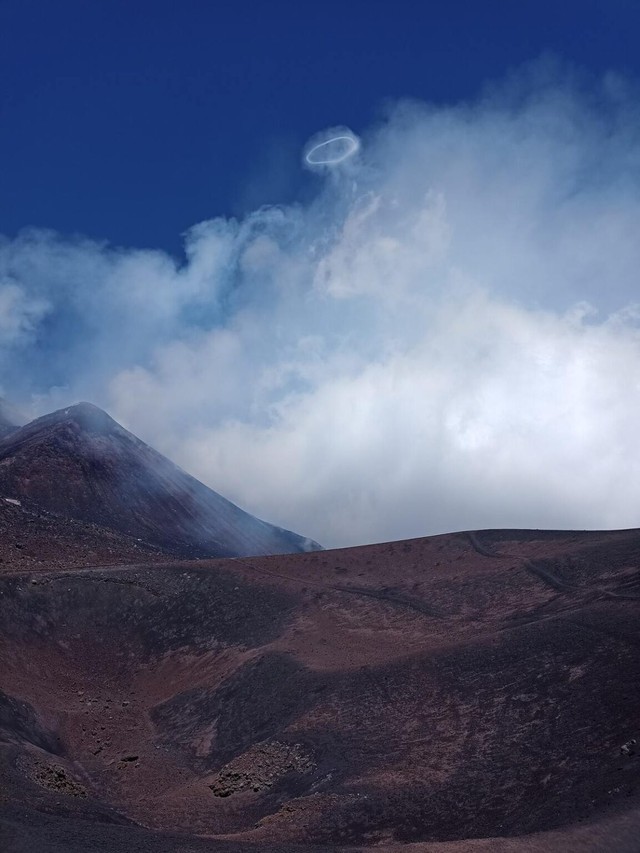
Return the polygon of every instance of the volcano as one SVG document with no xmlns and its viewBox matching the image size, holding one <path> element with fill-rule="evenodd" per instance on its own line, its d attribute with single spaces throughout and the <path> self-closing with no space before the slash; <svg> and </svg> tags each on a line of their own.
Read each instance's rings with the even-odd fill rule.
<svg viewBox="0 0 640 853">
<path fill-rule="evenodd" d="M 589 532 L 502 530 L 473 531 L 331 551 L 252 517 L 181 470 L 92 405 L 80 404 L 10 430 L 0 442 L 0 832 L 3 853 L 256 853 L 330 853 L 488 853 L 606 853 L 639 853 L 640 832 L 640 530 Z"/>
<path fill-rule="evenodd" d="M 172 554 L 193 557 L 240 556 L 309 551 L 321 547 L 313 541 L 255 518 L 201 483 L 127 431 L 102 410 L 88 403 L 82 403 L 42 417 L 20 428 L 7 425 L 5 437 L 0 442 L 0 495 L 58 518 L 93 524 Z"/>
</svg>

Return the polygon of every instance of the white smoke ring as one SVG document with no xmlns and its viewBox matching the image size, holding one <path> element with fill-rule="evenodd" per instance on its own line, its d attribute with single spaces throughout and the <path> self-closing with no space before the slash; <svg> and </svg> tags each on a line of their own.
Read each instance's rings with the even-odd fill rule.
<svg viewBox="0 0 640 853">
<path fill-rule="evenodd" d="M 325 130 L 311 138 L 304 149 L 304 164 L 310 169 L 321 169 L 334 167 L 344 163 L 356 154 L 360 148 L 360 140 L 351 130 L 345 127 L 337 127 Z"/>
</svg>

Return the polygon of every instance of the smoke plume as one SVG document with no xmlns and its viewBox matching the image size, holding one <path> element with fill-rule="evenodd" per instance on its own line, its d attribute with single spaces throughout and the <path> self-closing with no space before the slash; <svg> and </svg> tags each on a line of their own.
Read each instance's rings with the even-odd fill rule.
<svg viewBox="0 0 640 853">
<path fill-rule="evenodd" d="M 306 204 L 264 207 L 239 220 L 220 218 L 195 225 L 185 236 L 185 259 L 178 260 L 160 251 L 115 248 L 95 241 L 30 230 L 0 243 L 0 356 L 4 377 L 2 390 L 35 413 L 89 398 L 202 480 L 253 513 L 333 546 L 416 536 L 456 529 L 489 527 L 619 527 L 640 525 L 640 287 L 640 96 L 630 84 L 612 75 L 594 84 L 543 62 L 485 90 L 476 101 L 445 107 L 407 101 L 390 106 L 382 121 L 363 134 L 358 155 L 317 182 L 317 194 Z"/>
</svg>

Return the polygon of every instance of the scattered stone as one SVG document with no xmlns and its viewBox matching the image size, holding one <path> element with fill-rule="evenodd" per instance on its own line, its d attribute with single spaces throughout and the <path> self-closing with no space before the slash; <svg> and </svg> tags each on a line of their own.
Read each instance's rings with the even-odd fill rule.
<svg viewBox="0 0 640 853">
<path fill-rule="evenodd" d="M 282 777 L 291 773 L 303 774 L 313 769 L 316 765 L 301 744 L 291 744 L 274 741 L 256 745 L 227 765 L 220 771 L 217 777 L 209 786 L 215 796 L 225 797 L 244 791 L 250 791 L 257 793 L 270 788 Z"/>
<path fill-rule="evenodd" d="M 64 768 L 58 765 L 51 765 L 30 759 L 22 759 L 18 765 L 21 771 L 31 780 L 42 787 L 55 792 L 85 799 L 87 795 L 85 788 L 72 778 Z"/>
<path fill-rule="evenodd" d="M 621 746 L 620 750 L 621 754 L 629 757 L 635 755 L 637 750 L 637 739 L 633 738 Z"/>
</svg>

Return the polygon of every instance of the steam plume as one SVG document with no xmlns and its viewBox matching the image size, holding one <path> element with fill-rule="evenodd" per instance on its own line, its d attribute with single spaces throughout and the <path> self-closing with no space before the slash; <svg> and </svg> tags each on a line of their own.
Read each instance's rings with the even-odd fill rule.
<svg viewBox="0 0 640 853">
<path fill-rule="evenodd" d="M 470 103 L 445 108 L 407 101 L 392 106 L 383 121 L 363 135 L 361 151 L 324 183 L 310 204 L 262 208 L 241 219 L 216 219 L 195 225 L 186 236 L 183 263 L 159 251 L 117 249 L 89 240 L 69 240 L 52 233 L 28 231 L 0 244 L 0 340 L 5 392 L 30 405 L 34 414 L 89 397 L 197 476 L 251 512 L 314 537 L 326 545 L 350 544 L 483 526 L 611 527 L 639 525 L 640 469 L 637 439 L 640 418 L 640 351 L 638 294 L 640 262 L 640 99 L 628 82 L 612 76 L 585 88 L 572 75 L 540 64 L 519 74 Z"/>
</svg>

